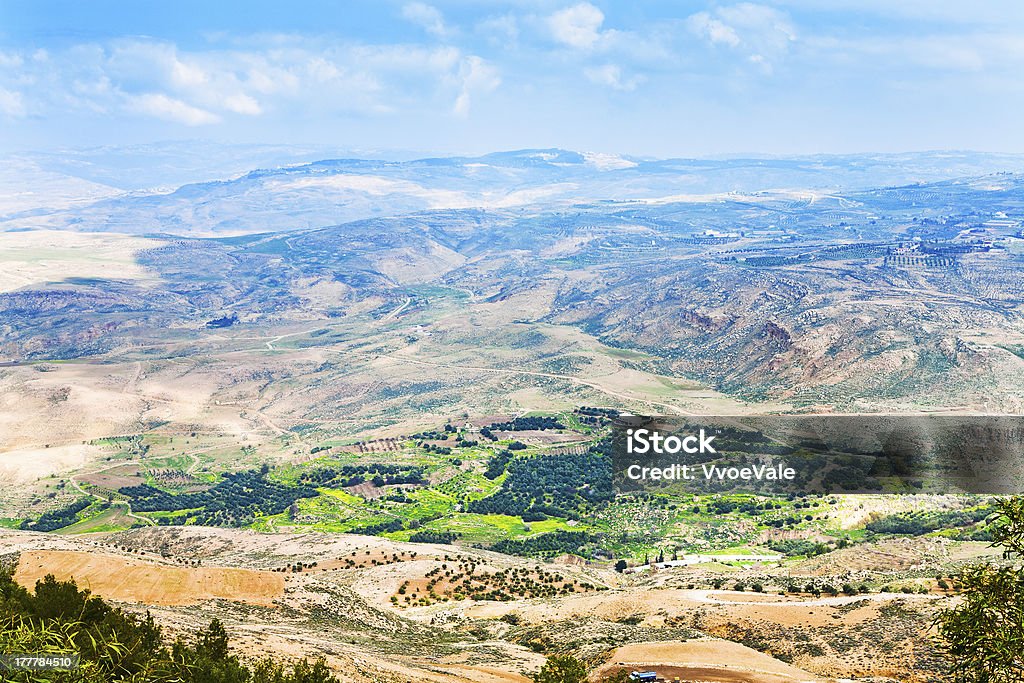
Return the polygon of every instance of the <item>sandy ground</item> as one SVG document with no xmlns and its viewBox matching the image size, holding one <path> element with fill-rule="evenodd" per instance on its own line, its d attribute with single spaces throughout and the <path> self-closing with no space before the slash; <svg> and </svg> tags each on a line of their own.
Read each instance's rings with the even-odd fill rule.
<svg viewBox="0 0 1024 683">
<path fill-rule="evenodd" d="M 0 556 L 20 552 L 17 580 L 27 586 L 46 573 L 74 578 L 100 595 L 149 609 L 175 633 L 187 635 L 214 616 L 223 619 L 241 652 L 255 657 L 271 651 L 286 656 L 326 656 L 347 683 L 407 683 L 412 680 L 439 683 L 524 683 L 523 672 L 536 671 L 544 657 L 498 635 L 506 626 L 495 621 L 514 612 L 526 627 L 546 627 L 585 618 L 608 622 L 635 623 L 645 628 L 695 628 L 718 637 L 684 642 L 647 642 L 623 646 L 607 657 L 605 669 L 654 670 L 667 679 L 708 683 L 791 683 L 828 681 L 837 674 L 886 675 L 903 661 L 898 653 L 873 652 L 869 642 L 837 661 L 818 656 L 796 658 L 794 666 L 736 643 L 746 628 L 761 635 L 804 633 L 814 641 L 839 628 L 854 634 L 886 617 L 881 609 L 895 602 L 912 612 L 951 598 L 933 595 L 875 594 L 813 598 L 715 590 L 697 590 L 629 584 L 619 575 L 583 567 L 559 566 L 558 572 L 610 585 L 612 590 L 547 599 L 517 600 L 511 603 L 462 601 L 399 609 L 389 603 L 401 582 L 419 579 L 456 555 L 475 558 L 481 570 L 534 565 L 533 561 L 497 555 L 481 550 L 412 544 L 340 534 L 264 534 L 232 529 L 150 527 L 108 535 L 69 537 L 0 529 Z M 483 640 L 467 638 L 454 653 L 432 656 L 430 645 L 461 633 L 464 625 L 488 622 L 492 635 Z M 317 567 L 300 573 L 266 571 L 296 561 L 317 561 Z M 361 641 L 366 629 L 381 629 L 382 647 Z M 313 627 L 295 614 L 334 615 Z M 186 567 L 174 563 L 201 557 L 203 568 Z M 345 558 L 357 561 L 357 569 L 343 568 Z"/>
<path fill-rule="evenodd" d="M 96 594 L 118 601 L 158 605 L 190 605 L 212 599 L 222 599 L 270 607 L 284 592 L 285 579 L 284 574 L 243 569 L 211 567 L 188 568 L 162 565 L 124 557 L 94 553 L 54 550 L 36 550 L 22 553 L 14 579 L 29 588 L 48 573 L 60 580 L 74 578 L 80 587 L 87 587 Z"/>
<path fill-rule="evenodd" d="M 632 644 L 618 648 L 611 654 L 610 663 L 601 673 L 613 671 L 618 668 L 625 668 L 629 670 L 656 671 L 664 678 L 671 680 L 677 676 L 681 680 L 705 683 L 809 683 L 829 680 L 789 665 L 745 646 L 721 640 L 699 640 L 684 642 L 672 641 Z"/>
<path fill-rule="evenodd" d="M 110 233 L 83 233 L 51 230 L 0 233 L 0 292 L 12 291 L 23 287 L 74 278 L 96 278 L 144 281 L 154 276 L 135 262 L 135 255 L 138 251 L 163 245 L 162 241 Z"/>
<path fill-rule="evenodd" d="M 70 445 L 50 448 L 29 448 L 0 452 L 0 484 L 11 485 L 25 484 L 56 473 L 74 470 L 98 458 L 103 451 L 99 447 L 84 445 Z"/>
<path fill-rule="evenodd" d="M 490 665 L 474 665 L 463 663 L 464 656 L 434 659 L 415 652 L 405 655 L 392 655 L 384 657 L 356 646 L 347 646 L 340 651 L 336 642 L 270 625 L 253 624 L 232 629 L 233 641 L 239 650 L 257 656 L 270 652 L 294 658 L 313 656 L 328 653 L 326 658 L 342 683 L 528 683 L 531 679 L 510 670 Z M 543 665 L 544 656 L 524 651 L 516 653 L 516 668 L 533 671 Z"/>
<path fill-rule="evenodd" d="M 656 626 L 700 609 L 707 619 L 729 623 L 758 621 L 787 626 L 827 627 L 834 624 L 834 608 L 858 605 L 844 614 L 843 624 L 856 624 L 877 615 L 877 605 L 894 599 L 915 600 L 937 599 L 933 596 L 882 594 L 812 598 L 769 596 L 722 591 L 668 589 L 651 590 L 647 587 L 633 587 L 616 591 L 572 596 L 549 601 L 536 600 L 518 601 L 514 604 L 491 602 L 470 603 L 461 610 L 464 615 L 476 618 L 495 619 L 513 611 L 532 624 L 572 618 L 585 613 L 611 622 L 637 615 L 645 615 L 644 623 Z"/>
<path fill-rule="evenodd" d="M 35 366 L 0 368 L 0 452 L 25 448 L 52 447 L 137 431 L 138 420 L 145 418 L 149 405 L 145 398 L 137 394 L 134 388 L 141 370 L 138 364 L 61 363 L 47 365 L 48 371 L 42 372 Z"/>
</svg>

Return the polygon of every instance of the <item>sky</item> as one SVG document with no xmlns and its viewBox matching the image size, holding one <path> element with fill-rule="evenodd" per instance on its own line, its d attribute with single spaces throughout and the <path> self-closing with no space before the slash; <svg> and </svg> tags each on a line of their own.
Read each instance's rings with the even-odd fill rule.
<svg viewBox="0 0 1024 683">
<path fill-rule="evenodd" d="M 365 0 L 331 1 L 203 0 L 0 0 L 0 152 L 134 144 L 171 140 L 332 145 L 357 149 L 421 150 L 434 153 L 481 153 L 499 150 L 554 147 L 654 157 L 685 157 L 751 153 L 781 155 L 950 149 L 1024 153 L 1024 3 L 1014 0 L 767 0 L 760 2 L 550 0 Z"/>
</svg>

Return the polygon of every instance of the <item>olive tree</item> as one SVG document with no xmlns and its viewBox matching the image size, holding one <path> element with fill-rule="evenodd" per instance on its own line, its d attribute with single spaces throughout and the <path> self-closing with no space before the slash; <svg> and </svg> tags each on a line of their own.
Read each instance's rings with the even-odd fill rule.
<svg viewBox="0 0 1024 683">
<path fill-rule="evenodd" d="M 543 667 L 533 677 L 534 683 L 585 683 L 587 679 L 587 670 L 581 662 L 572 656 L 562 655 L 554 655 L 549 657 Z"/>
<path fill-rule="evenodd" d="M 951 662 L 951 673 L 956 683 L 1018 683 L 1024 679 L 1024 568 L 1020 565 L 1024 557 L 1024 497 L 1019 496 L 998 501 L 998 510 L 990 525 L 993 537 L 993 545 L 1004 549 L 1004 559 L 1009 560 L 1007 566 L 978 565 L 965 570 L 959 578 L 964 599 L 959 605 L 940 614 L 938 621 L 942 649 Z"/>
</svg>

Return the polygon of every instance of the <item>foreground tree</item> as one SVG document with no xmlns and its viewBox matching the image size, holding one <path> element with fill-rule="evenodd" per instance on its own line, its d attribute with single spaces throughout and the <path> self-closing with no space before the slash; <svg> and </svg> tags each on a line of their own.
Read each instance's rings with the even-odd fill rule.
<svg viewBox="0 0 1024 683">
<path fill-rule="evenodd" d="M 956 683 L 1020 683 L 1024 678 L 1024 568 L 1020 565 L 1024 554 L 1024 496 L 999 501 L 996 518 L 991 524 L 994 546 L 1004 548 L 1004 558 L 1012 561 L 1011 566 L 997 567 L 987 564 L 973 567 L 965 571 L 960 578 L 964 601 L 957 607 L 944 611 L 937 619 L 944 652 L 951 661 L 951 672 Z"/>
<path fill-rule="evenodd" d="M 587 679 L 587 671 L 581 662 L 572 656 L 562 655 L 555 655 L 548 658 L 544 666 L 533 677 L 534 683 L 585 683 Z"/>
<path fill-rule="evenodd" d="M 59 653 L 80 655 L 80 666 L 75 670 L 40 674 L 28 671 L 8 671 L 0 665 L 4 683 L 229 683 L 338 683 L 323 660 L 283 662 L 268 658 L 252 663 L 243 662 L 230 653 L 228 632 L 216 618 L 192 639 L 168 643 L 149 613 L 143 617 L 122 611 L 77 586 L 74 581 L 58 581 L 50 574 L 37 583 L 32 593 L 15 582 L 10 571 L 0 568 L 0 653 Z"/>
</svg>

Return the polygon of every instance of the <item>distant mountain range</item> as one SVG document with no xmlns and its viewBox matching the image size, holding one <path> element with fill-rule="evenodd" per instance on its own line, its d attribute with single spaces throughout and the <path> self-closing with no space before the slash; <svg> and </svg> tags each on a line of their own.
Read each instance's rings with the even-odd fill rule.
<svg viewBox="0 0 1024 683">
<path fill-rule="evenodd" d="M 893 405 L 939 405 L 951 399 L 976 408 L 992 402 L 1018 410 L 1024 370 L 1024 287 L 1022 283 L 1024 174 L 1008 173 L 866 189 L 752 189 L 766 178 L 794 184 L 908 174 L 915 169 L 982 163 L 962 157 L 914 156 L 901 171 L 893 159 L 642 161 L 550 150 L 531 150 L 464 159 L 443 158 L 412 161 L 334 160 L 252 172 L 231 180 L 186 185 L 169 194 L 133 194 L 6 222 L 27 231 L 32 225 L 165 236 L 133 258 L 147 279 L 73 278 L 14 289 L 0 296 L 5 324 L 0 357 L 35 360 L 92 356 L 158 343 L 175 329 L 190 339 L 227 324 L 257 334 L 277 326 L 348 320 L 373 339 L 383 318 L 398 324 L 411 310 L 430 311 L 439 292 L 471 298 L 459 304 L 469 315 L 479 307 L 531 305 L 517 320 L 575 327 L 612 346 L 643 350 L 660 359 L 667 374 L 692 377 L 751 400 L 784 399 L 801 406 L 828 405 L 860 410 Z M 420 324 L 410 322 L 410 339 L 421 334 Z M 468 343 L 448 341 L 448 350 Z"/>
<path fill-rule="evenodd" d="M 747 194 L 776 190 L 851 191 L 1005 172 L 1024 172 L 1024 156 L 955 152 L 774 158 L 682 159 L 654 160 L 552 149 L 523 150 L 472 157 L 437 157 L 410 160 L 347 158 L 286 165 L 318 153 L 318 148 L 221 146 L 208 149 L 210 161 L 204 162 L 202 150 L 178 143 L 171 146 L 12 156 L 0 178 L 0 230 L 45 228 L 197 236 L 235 235 L 308 229 L 362 219 L 441 209 L 498 209 L 569 206 L 608 200 L 700 200 L 708 195 Z M 266 169 L 238 173 L 261 162 L 271 162 Z M 158 191 L 143 189 L 155 185 L 177 187 Z M 203 182 L 183 182 L 190 174 Z"/>
</svg>

